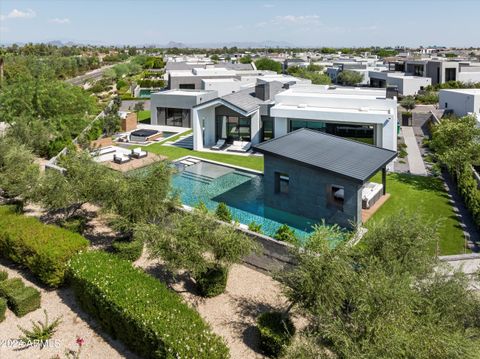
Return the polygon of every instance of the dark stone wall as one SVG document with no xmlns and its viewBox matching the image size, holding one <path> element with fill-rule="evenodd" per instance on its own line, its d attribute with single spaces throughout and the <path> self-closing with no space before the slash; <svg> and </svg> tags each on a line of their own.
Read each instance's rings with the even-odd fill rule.
<svg viewBox="0 0 480 359">
<path fill-rule="evenodd" d="M 346 228 L 351 228 L 361 223 L 361 185 L 348 179 L 323 171 L 304 166 L 295 162 L 266 154 L 264 158 L 264 194 L 266 206 L 271 207 L 317 220 L 324 220 L 329 224 L 337 224 Z M 275 172 L 289 174 L 289 187 L 288 194 L 275 192 Z M 332 201 L 330 191 L 332 185 L 344 186 L 344 197 L 343 210 Z"/>
</svg>

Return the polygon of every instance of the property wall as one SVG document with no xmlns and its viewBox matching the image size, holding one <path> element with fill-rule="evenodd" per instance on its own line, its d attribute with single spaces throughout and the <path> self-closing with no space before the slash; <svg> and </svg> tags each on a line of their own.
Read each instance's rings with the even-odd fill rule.
<svg viewBox="0 0 480 359">
<path fill-rule="evenodd" d="M 480 94 L 476 96 L 471 94 L 461 93 L 456 91 L 440 90 L 439 93 L 439 107 L 442 109 L 453 110 L 454 113 L 459 116 L 464 116 L 471 112 L 475 112 L 479 113 L 480 109 L 475 108 L 475 97 L 479 98 L 478 102 L 480 102 Z"/>
<path fill-rule="evenodd" d="M 137 128 L 137 114 L 133 112 L 132 113 L 128 113 L 126 118 L 121 120 L 121 128 L 123 132 L 128 132 L 133 130 Z"/>
<path fill-rule="evenodd" d="M 480 82 L 480 71 L 478 70 L 480 70 L 477 66 L 477 71 L 479 71 L 479 72 L 463 71 L 457 73 L 457 77 L 458 81 L 467 82 L 465 83 L 472 82 Z"/>
<path fill-rule="evenodd" d="M 389 76 L 387 81 L 388 85 L 392 85 L 397 86 L 399 93 L 405 96 L 412 95 L 416 95 L 421 88 L 425 88 L 429 85 L 431 85 L 431 79 L 428 77 L 401 77 Z"/>
<path fill-rule="evenodd" d="M 361 223 L 361 185 L 345 178 L 323 171 L 303 166 L 292 161 L 266 154 L 264 158 L 264 197 L 266 206 L 278 209 L 317 220 L 324 219 L 327 223 L 336 224 L 348 228 Z M 332 185 L 344 186 L 344 202 L 342 210 L 330 201 L 330 189 Z M 276 172 L 284 173 L 289 175 L 288 194 L 275 192 L 275 182 Z"/>
</svg>

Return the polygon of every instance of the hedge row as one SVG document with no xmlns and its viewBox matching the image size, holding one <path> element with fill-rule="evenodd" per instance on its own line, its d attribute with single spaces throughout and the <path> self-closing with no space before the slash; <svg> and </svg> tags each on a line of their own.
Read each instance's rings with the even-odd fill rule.
<svg viewBox="0 0 480 359">
<path fill-rule="evenodd" d="M 2 298 L 0 298 L 0 323 L 5 320 L 5 315 L 7 306 L 7 302 L 6 299 Z"/>
<path fill-rule="evenodd" d="M 179 295 L 169 290 L 163 283 L 132 266 L 130 262 L 119 258 L 114 255 L 99 251 L 91 251 L 78 254 L 70 262 L 70 277 L 73 289 L 79 303 L 83 309 L 97 319 L 105 331 L 121 341 L 133 351 L 146 358 L 229 358 L 228 349 L 221 339 L 213 333 L 196 311 L 183 302 Z"/>
<path fill-rule="evenodd" d="M 120 258 L 128 260 L 133 262 L 137 260 L 141 256 L 143 249 L 143 242 L 138 240 L 129 241 L 121 240 L 117 240 L 112 243 L 112 247 L 115 254 Z"/>
<path fill-rule="evenodd" d="M 479 229 L 480 227 L 480 191 L 478 188 L 477 182 L 470 167 L 468 167 L 457 176 L 457 184 L 459 192 L 463 198 L 468 209 L 472 215 L 476 224 Z"/>
<path fill-rule="evenodd" d="M 58 286 L 63 283 L 67 262 L 74 254 L 88 246 L 88 241 L 83 237 L 77 234 L 56 226 L 43 224 L 35 218 L 21 215 L 15 213 L 9 208 L 4 206 L 0 208 L 0 254 L 5 257 L 15 262 L 25 266 L 44 283 L 54 287 Z"/>
<path fill-rule="evenodd" d="M 9 307 L 16 315 L 20 317 L 39 308 L 40 304 L 41 296 L 39 291 L 32 287 L 26 287 L 20 278 L 12 278 L 0 282 L 0 297 L 6 298 Z"/>
</svg>

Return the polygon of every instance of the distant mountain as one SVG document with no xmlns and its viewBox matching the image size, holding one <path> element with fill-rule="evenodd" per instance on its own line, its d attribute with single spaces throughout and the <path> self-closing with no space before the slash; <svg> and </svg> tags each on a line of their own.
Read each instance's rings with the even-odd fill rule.
<svg viewBox="0 0 480 359">
<path fill-rule="evenodd" d="M 170 41 L 167 45 L 161 47 L 171 48 L 175 48 L 173 47 L 180 48 L 184 48 L 188 47 L 188 46 L 181 42 Z"/>
<path fill-rule="evenodd" d="M 225 42 L 216 42 L 194 43 L 186 43 L 171 41 L 165 45 L 159 45 L 159 47 L 168 48 L 176 47 L 179 48 L 221 48 L 225 47 L 252 48 L 262 48 L 266 47 L 270 48 L 274 48 L 278 47 L 283 48 L 296 47 L 290 43 L 283 41 L 266 40 L 266 41 L 251 42 L 249 41 Z"/>
</svg>

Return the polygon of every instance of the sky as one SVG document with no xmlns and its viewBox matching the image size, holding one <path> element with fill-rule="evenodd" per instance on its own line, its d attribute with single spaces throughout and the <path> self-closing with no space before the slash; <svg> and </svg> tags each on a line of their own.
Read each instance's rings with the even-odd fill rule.
<svg viewBox="0 0 480 359">
<path fill-rule="evenodd" d="M 308 1 L 256 0 L 113 0 L 0 0 L 0 43 L 26 42 L 71 41 L 78 43 L 140 45 L 150 44 L 163 45 L 171 41 L 180 42 L 190 45 L 200 44 L 220 44 L 236 42 L 251 42 L 263 44 L 271 41 L 287 43 L 291 46 L 330 46 L 334 47 L 361 46 L 437 46 L 480 47 L 480 0 L 312 0 Z"/>
</svg>

